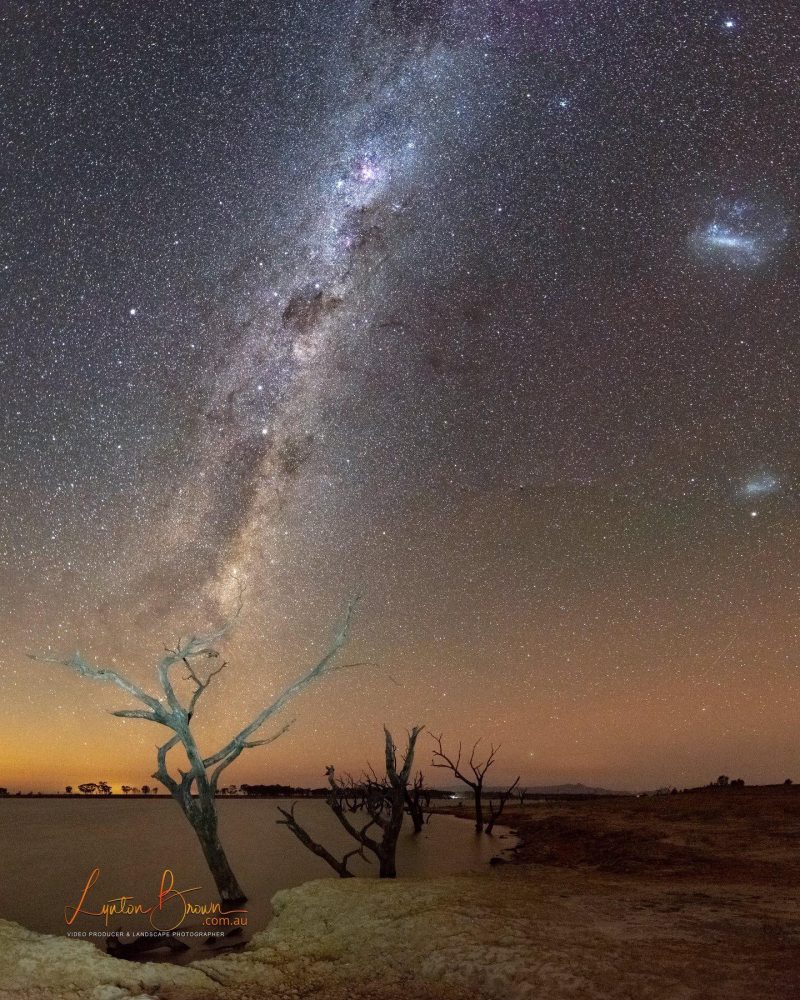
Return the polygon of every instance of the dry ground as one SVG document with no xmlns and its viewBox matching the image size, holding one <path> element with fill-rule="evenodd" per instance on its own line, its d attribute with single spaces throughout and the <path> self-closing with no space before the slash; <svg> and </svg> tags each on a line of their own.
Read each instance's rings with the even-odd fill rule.
<svg viewBox="0 0 800 1000">
<path fill-rule="evenodd" d="M 132 997 L 168 1000 L 254 1000 L 273 997 L 315 997 L 324 1000 L 482 1000 L 798 1000 L 800 996 L 800 894 L 797 880 L 800 849 L 800 790 L 778 788 L 732 790 L 647 799 L 614 798 L 532 804 L 509 811 L 508 820 L 523 837 L 512 863 L 498 865 L 483 874 L 421 880 L 321 880 L 277 894 L 275 919 L 244 951 L 183 967 L 119 962 L 84 944 L 36 935 L 0 920 L 0 1000 L 121 1000 Z"/>
<path fill-rule="evenodd" d="M 800 885 L 800 786 L 765 786 L 706 790 L 662 796 L 621 796 L 537 801 L 508 806 L 501 821 L 516 830 L 523 843 L 513 855 L 517 863 L 589 868 L 611 873 L 644 875 L 671 879 L 711 879 L 729 884 Z"/>
</svg>

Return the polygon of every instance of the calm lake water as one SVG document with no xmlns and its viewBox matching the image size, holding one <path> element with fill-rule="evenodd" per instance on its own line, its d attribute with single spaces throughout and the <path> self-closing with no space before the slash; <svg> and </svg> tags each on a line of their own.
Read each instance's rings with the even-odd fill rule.
<svg viewBox="0 0 800 1000">
<path fill-rule="evenodd" d="M 193 831 L 175 803 L 169 799 L 147 800 L 18 799 L 0 800 L 0 915 L 37 931 L 62 935 L 77 930 L 88 932 L 92 941 L 102 945 L 105 932 L 120 929 L 132 933 L 149 928 L 145 917 L 114 914 L 107 918 L 80 913 L 69 928 L 65 920 L 65 906 L 77 907 L 91 871 L 101 869 L 96 883 L 89 889 L 83 908 L 98 911 L 104 902 L 126 895 L 147 907 L 157 900 L 165 868 L 174 872 L 174 889 L 197 889 L 184 897 L 197 905 L 218 902 L 214 885 Z M 330 868 L 301 845 L 286 827 L 276 825 L 278 803 L 288 808 L 288 800 L 219 800 L 220 835 L 233 869 L 248 896 L 246 928 L 227 943 L 244 940 L 265 927 L 271 915 L 270 899 L 276 891 L 316 878 L 336 877 Z M 421 834 L 415 836 L 407 819 L 398 848 L 399 877 L 430 876 L 484 869 L 492 857 L 515 843 L 506 830 L 498 829 L 494 836 L 477 838 L 468 822 L 436 814 Z M 323 801 L 299 801 L 295 814 L 311 835 L 339 856 L 354 846 Z M 208 948 L 202 916 L 188 915 L 179 930 L 197 933 L 184 939 L 193 951 L 179 960 L 198 957 L 197 948 Z M 357 875 L 374 876 L 378 867 L 355 858 L 350 867 Z M 174 896 L 171 913 L 184 912 L 182 901 Z M 218 937 L 212 944 L 218 948 L 223 942 Z"/>
</svg>

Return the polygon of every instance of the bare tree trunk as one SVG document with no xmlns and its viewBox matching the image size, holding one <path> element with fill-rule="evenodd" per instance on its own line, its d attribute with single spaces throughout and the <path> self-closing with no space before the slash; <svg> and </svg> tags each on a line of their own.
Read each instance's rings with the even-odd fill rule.
<svg viewBox="0 0 800 1000">
<path fill-rule="evenodd" d="M 423 800 L 426 795 L 426 791 L 423 786 L 424 781 L 422 772 L 420 771 L 414 781 L 413 785 L 405 790 L 405 801 L 408 813 L 411 817 L 415 834 L 422 832 L 425 822 Z"/>
<path fill-rule="evenodd" d="M 195 820 L 190 819 L 194 827 L 204 855 L 223 903 L 231 905 L 237 905 L 246 901 L 246 897 L 231 867 L 218 836 L 218 825 L 216 812 L 212 805 L 210 809 L 206 803 L 199 803 Z"/>
<path fill-rule="evenodd" d="M 412 820 L 413 827 L 415 835 L 421 833 L 424 827 L 424 816 L 421 807 L 418 803 L 412 801 L 411 797 L 408 798 L 408 812 Z"/>
<path fill-rule="evenodd" d="M 500 817 L 504 809 L 507 802 L 512 795 L 521 777 L 518 776 L 509 788 L 500 793 L 498 802 L 495 804 L 494 800 L 490 798 L 489 803 L 490 819 L 486 827 L 486 833 L 491 835 L 496 822 Z"/>
<path fill-rule="evenodd" d="M 394 848 L 396 845 L 396 840 L 392 850 L 386 853 L 380 858 L 379 873 L 379 878 L 396 878 L 397 874 L 396 865 L 396 854 Z"/>
<path fill-rule="evenodd" d="M 380 878 L 396 878 L 396 849 L 404 818 L 407 791 L 416 742 L 422 727 L 414 727 L 409 734 L 407 747 L 402 769 L 398 772 L 396 748 L 389 730 L 384 725 L 385 743 L 385 757 L 389 811 L 388 821 L 384 827 L 384 835 L 382 840 L 380 858 Z"/>
<path fill-rule="evenodd" d="M 405 801 L 406 785 L 400 783 L 393 763 L 387 770 L 390 780 L 389 790 L 390 806 L 390 812 L 381 845 L 379 877 L 384 878 L 395 878 L 397 873 L 396 868 L 396 850 L 405 812 Z M 387 763 L 391 737 L 387 729 Z M 410 751 L 413 757 L 413 745 Z M 392 755 L 395 750 L 392 744 Z"/>
<path fill-rule="evenodd" d="M 483 832 L 484 824 L 482 797 L 482 791 L 481 787 L 475 787 L 474 792 L 475 831 L 479 834 Z"/>
</svg>

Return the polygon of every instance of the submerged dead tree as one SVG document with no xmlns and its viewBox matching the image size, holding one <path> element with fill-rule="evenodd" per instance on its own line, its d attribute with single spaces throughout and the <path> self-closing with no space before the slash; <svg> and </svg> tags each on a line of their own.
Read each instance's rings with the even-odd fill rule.
<svg viewBox="0 0 800 1000">
<path fill-rule="evenodd" d="M 329 791 L 327 802 L 340 824 L 359 846 L 338 859 L 322 845 L 316 842 L 300 824 L 294 814 L 295 803 L 288 811 L 279 807 L 283 819 L 277 821 L 279 825 L 286 825 L 307 848 L 327 862 L 342 877 L 354 877 L 347 867 L 350 857 L 359 856 L 366 861 L 365 849 L 375 855 L 379 863 L 380 878 L 396 878 L 396 849 L 404 818 L 408 785 L 412 769 L 416 742 L 424 727 L 418 726 L 410 731 L 402 765 L 398 769 L 397 750 L 390 732 L 385 726 L 385 777 L 380 777 L 372 770 L 357 781 L 350 777 L 338 778 L 332 765 L 326 768 Z M 381 835 L 370 833 L 376 826 Z"/>
<path fill-rule="evenodd" d="M 294 698 L 315 682 L 340 667 L 333 662 L 347 640 L 356 601 L 352 601 L 330 647 L 320 661 L 288 687 L 223 746 L 206 756 L 200 751 L 191 726 L 198 702 L 211 683 L 227 666 L 227 662 L 205 672 L 198 667 L 197 661 L 219 659 L 216 645 L 230 630 L 241 612 L 241 602 L 233 616 L 214 632 L 181 640 L 159 661 L 156 672 L 161 693 L 157 698 L 114 670 L 91 665 L 77 651 L 71 658 L 35 657 L 31 659 L 60 664 L 89 679 L 114 684 L 146 707 L 113 711 L 113 715 L 123 718 L 140 719 L 161 724 L 174 734 L 157 749 L 157 770 L 152 775 L 169 790 L 195 831 L 223 902 L 227 904 L 243 903 L 246 897 L 233 872 L 219 838 L 215 798 L 222 773 L 247 749 L 271 743 L 287 731 L 291 721 L 264 739 L 251 738 Z M 192 693 L 181 701 L 175 690 L 171 672 L 180 663 L 187 671 L 184 678 Z M 167 761 L 168 753 L 178 747 L 182 748 L 188 761 L 187 771 L 177 766 L 171 774 Z"/>
<path fill-rule="evenodd" d="M 491 834 L 496 823 L 500 817 L 509 799 L 513 794 L 520 780 L 519 774 L 514 782 L 506 789 L 499 793 L 496 803 L 493 797 L 489 799 L 490 819 L 486 827 L 486 833 Z"/>
<path fill-rule="evenodd" d="M 426 821 L 425 811 L 429 810 L 431 794 L 430 790 L 425 788 L 423 773 L 419 770 L 412 785 L 406 787 L 405 798 L 407 811 L 412 821 L 415 833 L 421 833 Z M 427 817 L 430 818 L 430 810 Z"/>
<path fill-rule="evenodd" d="M 445 753 L 442 743 L 442 735 L 433 737 L 435 745 L 433 752 L 432 766 L 448 769 L 462 782 L 473 790 L 475 818 L 475 829 L 478 834 L 484 831 L 483 799 L 483 787 L 486 774 L 494 762 L 496 753 L 500 749 L 492 744 L 488 755 L 485 760 L 476 760 L 476 754 L 480 743 L 480 739 L 473 745 L 468 764 L 472 777 L 465 773 L 466 769 L 461 767 L 462 745 L 459 741 L 457 756 L 455 762 Z"/>
</svg>

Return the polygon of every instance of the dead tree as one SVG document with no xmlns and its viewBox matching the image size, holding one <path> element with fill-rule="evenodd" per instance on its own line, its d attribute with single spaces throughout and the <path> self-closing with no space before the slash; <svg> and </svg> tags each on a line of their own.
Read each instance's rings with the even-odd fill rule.
<svg viewBox="0 0 800 1000">
<path fill-rule="evenodd" d="M 287 826 L 303 844 L 328 863 L 342 877 L 353 877 L 346 864 L 355 854 L 366 860 L 365 849 L 375 855 L 379 863 L 380 878 L 396 878 L 396 849 L 404 817 L 408 784 L 412 768 L 416 740 L 424 727 L 415 727 L 410 731 L 402 766 L 398 769 L 397 750 L 390 732 L 385 726 L 385 777 L 379 778 L 371 769 L 359 782 L 348 776 L 343 779 L 337 778 L 332 764 L 326 768 L 329 791 L 327 803 L 344 829 L 360 846 L 347 854 L 340 861 L 321 845 L 315 842 L 296 820 L 293 806 L 290 812 L 279 808 L 284 818 L 277 823 Z M 381 831 L 380 838 L 369 833 L 374 826 Z M 366 821 L 359 825 L 355 819 L 359 814 Z"/>
<path fill-rule="evenodd" d="M 499 793 L 497 805 L 491 797 L 489 803 L 490 819 L 486 827 L 486 833 L 490 835 L 492 832 L 495 824 L 501 815 L 509 798 L 511 797 L 521 777 L 518 775 L 514 782 L 506 790 Z"/>
<path fill-rule="evenodd" d="M 341 666 L 334 665 L 335 658 L 347 640 L 352 617 L 357 601 L 352 601 L 330 647 L 318 663 L 286 688 L 279 696 L 221 748 L 205 756 L 200 750 L 190 725 L 199 700 L 214 678 L 224 670 L 227 662 L 204 673 L 195 666 L 198 660 L 216 660 L 219 656 L 215 646 L 230 630 L 241 612 L 241 601 L 234 615 L 216 631 L 205 635 L 191 635 L 166 654 L 157 665 L 157 679 L 163 695 L 153 696 L 114 670 L 91 665 L 78 653 L 68 659 L 53 657 L 31 657 L 38 660 L 60 664 L 89 679 L 114 684 L 143 704 L 144 708 L 118 710 L 111 714 L 122 718 L 142 719 L 165 726 L 174 734 L 157 749 L 157 769 L 152 776 L 163 784 L 177 802 L 195 831 L 223 902 L 230 905 L 244 902 L 246 897 L 233 872 L 219 838 L 215 797 L 221 775 L 246 749 L 271 743 L 288 730 L 291 722 L 264 739 L 250 738 L 307 687 Z M 180 663 L 188 670 L 184 679 L 192 686 L 191 694 L 182 702 L 176 693 L 170 673 Z M 188 761 L 188 771 L 176 766 L 177 776 L 169 772 L 167 762 L 168 753 L 180 745 Z"/>
<path fill-rule="evenodd" d="M 476 760 L 476 753 L 481 740 L 476 741 L 472 749 L 468 764 L 473 777 L 470 777 L 461 770 L 462 745 L 459 741 L 457 758 L 454 762 L 444 751 L 442 744 L 442 735 L 432 737 L 436 745 L 433 751 L 432 766 L 449 769 L 458 779 L 472 789 L 474 798 L 475 826 L 476 833 L 481 833 L 484 829 L 483 803 L 482 801 L 484 780 L 487 772 L 494 762 L 496 753 L 500 748 L 491 745 L 489 754 L 485 760 Z"/>
<path fill-rule="evenodd" d="M 519 801 L 520 805 L 524 805 L 525 799 L 527 792 L 527 788 L 522 788 L 516 789 L 516 797 Z"/>
<path fill-rule="evenodd" d="M 424 787 L 423 771 L 419 771 L 412 785 L 406 788 L 405 799 L 407 811 L 412 820 L 415 833 L 420 833 L 423 829 L 426 821 L 425 810 L 430 806 L 430 791 Z"/>
<path fill-rule="evenodd" d="M 405 809 L 405 798 L 413 763 L 416 742 L 424 727 L 415 725 L 409 733 L 402 766 L 398 771 L 397 750 L 390 732 L 384 725 L 385 743 L 385 779 L 378 779 L 373 772 L 364 779 L 362 797 L 347 805 L 347 795 L 339 795 L 333 767 L 329 767 L 327 771 L 331 792 L 329 803 L 340 823 L 347 832 L 379 858 L 379 874 L 381 878 L 396 878 L 396 848 L 403 821 Z M 355 812 L 359 808 L 365 809 L 371 820 L 361 832 L 351 823 L 348 814 Z M 381 840 L 370 838 L 366 830 L 376 824 L 382 832 Z"/>
</svg>

